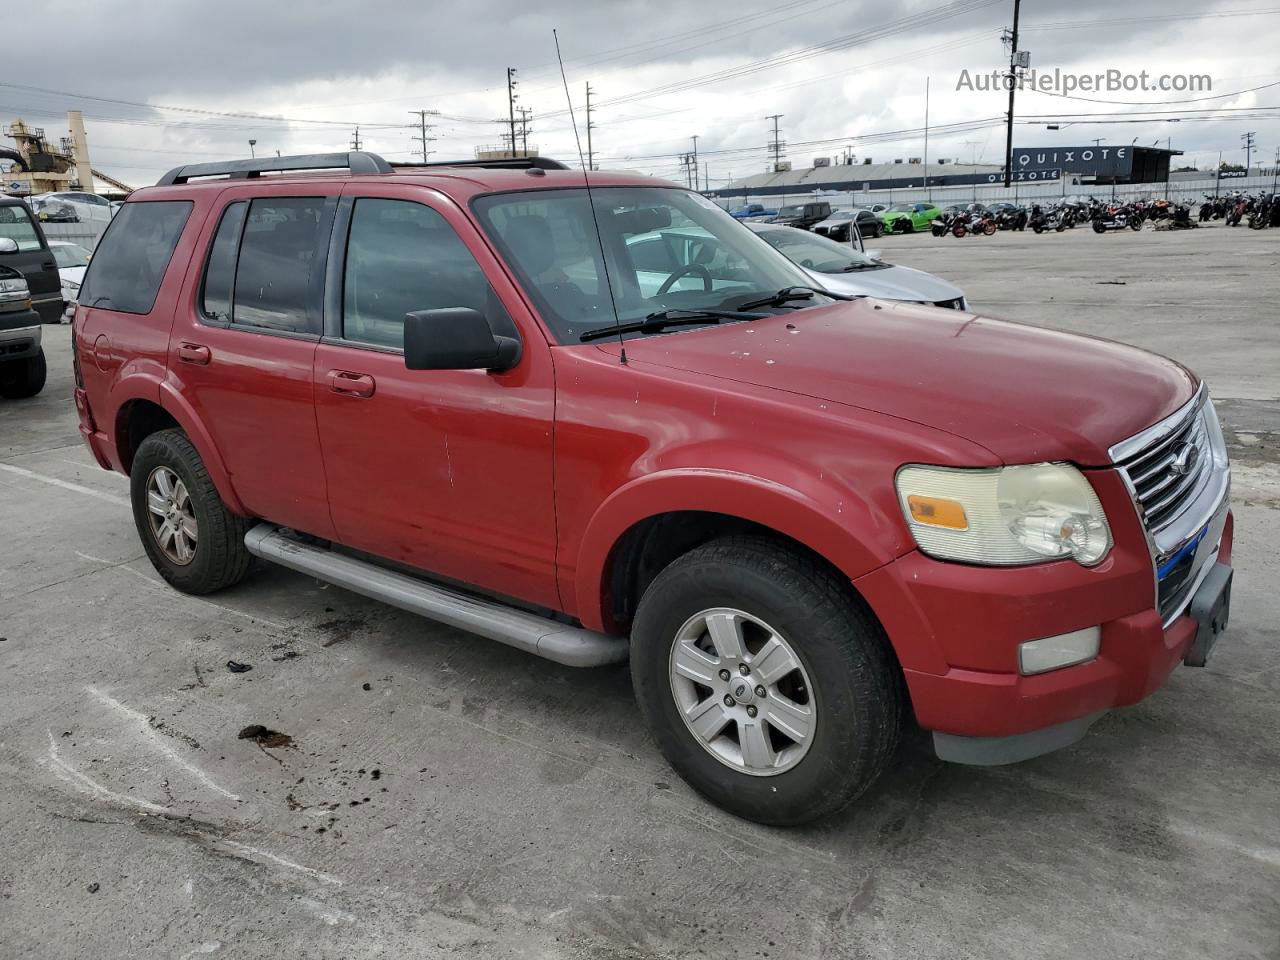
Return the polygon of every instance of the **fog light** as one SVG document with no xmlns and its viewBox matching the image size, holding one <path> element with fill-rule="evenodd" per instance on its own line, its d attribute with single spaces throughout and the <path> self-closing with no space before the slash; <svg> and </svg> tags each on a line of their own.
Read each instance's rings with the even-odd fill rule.
<svg viewBox="0 0 1280 960">
<path fill-rule="evenodd" d="M 1019 647 L 1019 671 L 1025 675 L 1037 674 L 1077 664 L 1096 658 L 1100 647 L 1100 628 L 1095 626 L 1068 633 L 1023 643 Z"/>
</svg>

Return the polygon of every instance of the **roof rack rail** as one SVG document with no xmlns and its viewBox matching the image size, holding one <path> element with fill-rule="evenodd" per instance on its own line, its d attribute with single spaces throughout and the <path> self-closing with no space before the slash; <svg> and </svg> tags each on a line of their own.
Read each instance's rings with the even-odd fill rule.
<svg viewBox="0 0 1280 960">
<path fill-rule="evenodd" d="M 531 157 L 459 160 L 453 161 L 395 162 L 390 165 L 395 168 L 452 167 L 466 167 L 496 169 L 517 169 L 567 170 L 572 168 L 552 158 L 535 156 Z"/>
<path fill-rule="evenodd" d="M 223 162 L 213 162 L 190 164 L 173 168 L 158 181 L 157 186 L 163 186 L 187 183 L 191 178 L 225 176 L 235 179 L 255 178 L 264 173 L 347 168 L 351 174 L 391 173 L 392 167 L 380 155 L 366 152 L 341 152 L 335 153 L 258 158 Z"/>
</svg>

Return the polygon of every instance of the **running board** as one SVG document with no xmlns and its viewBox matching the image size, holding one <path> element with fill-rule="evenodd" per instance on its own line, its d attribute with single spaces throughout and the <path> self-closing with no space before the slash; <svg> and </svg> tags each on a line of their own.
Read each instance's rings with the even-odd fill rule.
<svg viewBox="0 0 1280 960">
<path fill-rule="evenodd" d="M 627 640 L 567 625 L 493 601 L 482 599 L 399 573 L 359 559 L 291 539 L 271 524 L 261 523 L 245 534 L 245 547 L 253 555 L 397 607 L 488 638 L 568 666 L 592 667 L 626 661 L 630 650 Z"/>
</svg>

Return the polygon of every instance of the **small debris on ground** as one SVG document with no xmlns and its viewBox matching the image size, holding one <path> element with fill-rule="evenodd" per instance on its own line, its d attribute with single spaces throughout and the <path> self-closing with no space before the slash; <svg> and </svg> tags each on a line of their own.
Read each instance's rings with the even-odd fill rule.
<svg viewBox="0 0 1280 960">
<path fill-rule="evenodd" d="M 280 662 L 298 658 L 302 655 L 299 652 L 294 650 L 287 650 L 279 656 L 273 657 L 271 658 L 273 662 Z"/>
<path fill-rule="evenodd" d="M 244 673 L 253 669 L 251 665 L 232 660 L 228 660 L 226 666 L 229 671 L 235 673 Z"/>
<path fill-rule="evenodd" d="M 1106 281 L 1097 281 L 1096 284 L 1099 285 L 1127 285 L 1127 281 L 1110 280 Z"/>
<path fill-rule="evenodd" d="M 262 747 L 267 748 L 279 748 L 292 747 L 294 743 L 293 738 L 287 734 L 272 730 L 260 724 L 253 724 L 245 727 L 238 734 L 238 739 L 252 740 Z"/>
<path fill-rule="evenodd" d="M 362 690 L 367 691 L 371 691 L 372 687 L 370 682 L 366 682 L 362 684 Z"/>
<path fill-rule="evenodd" d="M 96 893 L 100 888 L 99 882 L 93 882 L 88 885 L 87 891 L 92 894 Z"/>
</svg>

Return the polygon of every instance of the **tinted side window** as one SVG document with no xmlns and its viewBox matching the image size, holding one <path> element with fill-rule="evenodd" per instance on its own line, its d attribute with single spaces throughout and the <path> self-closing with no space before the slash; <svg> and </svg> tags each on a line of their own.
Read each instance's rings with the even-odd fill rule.
<svg viewBox="0 0 1280 960">
<path fill-rule="evenodd" d="M 235 276 L 236 258 L 248 203 L 239 201 L 231 204 L 224 210 L 210 249 L 203 285 L 202 310 L 207 317 L 230 323 L 233 286 Z"/>
<path fill-rule="evenodd" d="M 403 321 L 407 312 L 452 307 L 470 307 L 487 315 L 496 332 L 505 333 L 509 322 L 479 265 L 459 237 L 439 213 L 424 205 L 411 201 L 365 198 L 356 201 L 352 217 L 344 272 L 343 335 L 345 339 L 384 346 L 403 347 Z"/>
<path fill-rule="evenodd" d="M 325 264 L 334 204 L 322 197 L 280 198 L 253 199 L 243 230 L 233 291 L 232 323 L 318 335 L 320 331 Z"/>
<path fill-rule="evenodd" d="M 125 203 L 97 247 L 80 292 L 79 303 L 88 306 L 101 306 L 111 310 L 144 315 L 151 311 L 175 247 L 194 205 L 188 200 Z"/>
</svg>

